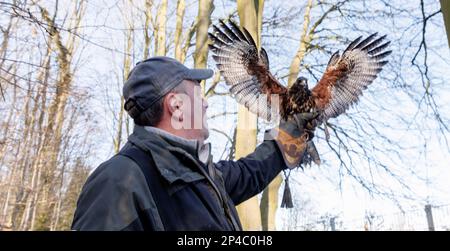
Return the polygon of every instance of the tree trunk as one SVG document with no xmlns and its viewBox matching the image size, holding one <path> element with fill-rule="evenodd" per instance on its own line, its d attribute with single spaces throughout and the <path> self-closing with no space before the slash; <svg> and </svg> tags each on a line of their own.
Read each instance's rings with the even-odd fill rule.
<svg viewBox="0 0 450 251">
<path fill-rule="evenodd" d="M 127 76 L 130 71 L 131 65 L 131 55 L 133 46 L 134 28 L 133 20 L 128 20 L 128 24 L 126 35 L 126 43 L 124 56 L 122 76 L 122 84 L 126 81 Z M 125 123 L 129 122 L 123 119 L 127 116 L 124 109 L 124 99 L 121 94 L 117 126 L 117 131 L 116 136 L 114 140 L 114 152 L 117 153 L 120 151 L 122 143 L 124 121 Z M 144 50 L 144 52 L 148 50 Z M 120 90 L 123 88 L 119 88 Z"/>
<path fill-rule="evenodd" d="M 188 49 L 191 47 L 191 41 L 194 34 L 195 33 L 198 22 L 197 21 L 199 20 L 197 20 L 193 22 L 191 26 L 188 30 L 184 35 L 183 37 L 184 39 L 184 44 L 181 51 L 180 60 L 181 63 L 184 63 L 185 61 Z"/>
<path fill-rule="evenodd" d="M 447 36 L 449 48 L 450 46 L 450 2 L 445 0 L 440 0 L 441 7 L 444 20 Z"/>
<path fill-rule="evenodd" d="M 276 230 L 276 212 L 278 208 L 278 192 L 282 183 L 282 178 L 281 174 L 275 178 L 263 192 L 261 199 L 260 208 L 261 212 L 262 230 L 267 231 L 272 231 Z"/>
<path fill-rule="evenodd" d="M 291 63 L 289 74 L 288 83 L 289 88 L 293 83 L 294 83 L 297 78 L 298 74 L 300 70 L 300 65 L 306 53 L 307 47 L 310 43 L 312 37 L 310 33 L 308 33 L 308 29 L 310 22 L 310 15 L 311 9 L 313 5 L 313 0 L 308 0 L 308 2 L 305 11 L 304 17 L 303 28 L 300 39 L 300 45 L 298 50 L 296 54 Z"/>
<path fill-rule="evenodd" d="M 145 15 L 144 34 L 145 41 L 144 44 L 144 48 L 143 59 L 147 59 L 149 56 L 149 52 L 151 40 L 149 33 L 151 18 L 152 18 L 152 14 L 151 12 L 153 3 L 152 0 L 145 0 Z"/>
<path fill-rule="evenodd" d="M 156 38 L 155 43 L 155 55 L 158 56 L 165 56 L 166 54 L 166 30 L 167 8 L 167 0 L 162 0 L 159 6 L 156 17 L 156 25 L 154 33 Z"/>
<path fill-rule="evenodd" d="M 176 27 L 174 36 L 175 50 L 175 59 L 181 61 L 182 53 L 182 38 L 183 22 L 185 11 L 185 0 L 178 0 L 177 4 L 176 17 Z"/>
<path fill-rule="evenodd" d="M 206 66 L 208 51 L 208 29 L 210 25 L 210 20 L 211 14 L 214 8 L 212 0 L 199 0 L 199 7 L 197 19 L 196 46 L 194 57 L 194 62 L 195 68 L 205 68 Z M 202 93 L 204 96 L 205 92 L 205 83 L 204 79 L 201 83 Z"/>
<path fill-rule="evenodd" d="M 49 32 L 51 36 L 57 52 L 57 60 L 59 68 L 58 75 L 58 80 L 56 89 L 56 93 L 49 108 L 47 126 L 44 136 L 44 143 L 41 157 L 38 162 L 38 169 L 41 170 L 42 186 L 42 194 L 40 206 L 37 210 L 37 219 L 33 218 L 32 222 L 38 221 L 34 228 L 44 230 L 49 229 L 50 223 L 50 216 L 53 211 L 55 190 L 54 187 L 55 171 L 57 167 L 62 135 L 62 130 L 65 118 L 65 108 L 70 94 L 73 74 L 71 67 L 71 63 L 76 36 L 70 35 L 66 46 L 63 44 L 60 32 L 55 24 L 54 19 L 50 18 L 48 11 L 41 6 L 37 6 L 40 8 L 42 17 L 49 27 Z M 84 2 L 80 1 L 78 6 L 75 2 L 75 9 L 72 18 L 77 19 L 73 22 L 75 31 L 84 12 L 83 6 Z"/>
<path fill-rule="evenodd" d="M 62 166 L 60 170 L 59 174 L 57 178 L 59 180 L 59 184 L 55 184 L 55 186 L 58 186 L 57 193 L 58 193 L 55 205 L 53 209 L 50 225 L 50 230 L 55 231 L 59 224 L 61 212 L 62 202 L 63 204 L 64 184 L 64 179 L 66 172 L 68 168 L 69 160 L 72 157 L 67 154 L 63 154 L 62 161 Z M 79 109 L 73 109 L 69 116 L 70 116 L 68 120 L 67 126 L 65 129 L 65 135 L 62 144 L 61 153 L 67 153 L 67 150 L 70 146 L 69 139 L 71 138 L 66 135 L 70 135 L 73 130 L 79 114 Z"/>
<path fill-rule="evenodd" d="M 35 149 L 39 142 L 40 137 L 42 137 L 41 131 L 43 119 L 42 118 L 45 114 L 45 103 L 47 99 L 47 90 L 50 66 L 52 46 L 48 45 L 45 58 L 41 65 L 44 66 L 39 74 L 37 78 L 39 82 L 39 87 L 35 97 L 34 96 L 35 103 L 32 112 L 32 117 L 28 126 L 30 129 L 30 141 L 26 145 L 23 150 L 25 153 L 23 158 L 30 162 L 26 165 L 31 173 L 31 180 L 28 186 L 29 194 L 25 202 L 25 208 L 19 229 L 26 230 L 31 216 L 31 211 L 36 203 L 35 199 L 39 191 L 37 176 L 38 169 L 36 163 L 37 158 Z"/>
<path fill-rule="evenodd" d="M 256 147 L 256 136 L 257 130 L 256 126 L 257 122 L 257 116 L 241 105 L 239 105 L 236 138 L 236 160 L 253 152 Z M 260 37 L 262 21 L 262 15 L 264 0 L 255 0 L 251 1 L 245 0 L 237 0 L 240 25 L 248 30 L 256 42 L 258 47 L 260 47 Z M 257 196 L 254 197 L 244 202 L 237 206 L 237 210 L 244 230 L 262 230 L 261 221 L 260 210 Z"/>
</svg>

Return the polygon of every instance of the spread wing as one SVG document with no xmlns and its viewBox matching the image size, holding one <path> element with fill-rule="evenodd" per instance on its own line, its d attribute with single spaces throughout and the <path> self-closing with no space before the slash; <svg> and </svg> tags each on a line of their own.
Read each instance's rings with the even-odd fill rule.
<svg viewBox="0 0 450 251">
<path fill-rule="evenodd" d="M 227 85 L 231 86 L 230 92 L 238 102 L 260 117 L 269 121 L 274 120 L 274 115 L 280 111 L 275 112 L 271 108 L 276 105 L 280 108 L 281 97 L 277 100 L 272 98 L 271 94 L 285 94 L 287 89 L 279 83 L 269 71 L 269 61 L 266 53 L 264 49 L 258 52 L 257 46 L 249 33 L 245 28 L 241 31 L 236 23 L 230 20 L 228 25 L 220 20 L 219 27 L 213 24 L 213 32 L 208 34 L 213 43 L 209 46 L 217 66 L 225 80 Z"/>
<path fill-rule="evenodd" d="M 320 121 L 325 121 L 330 118 L 334 118 L 343 113 L 352 105 L 357 103 L 364 89 L 374 81 L 384 65 L 389 61 L 383 60 L 393 51 L 384 51 L 391 41 L 383 42 L 387 35 L 375 39 L 378 33 L 371 35 L 362 41 L 360 37 L 350 43 L 341 56 L 338 51 L 332 55 L 325 72 L 318 84 L 312 90 L 312 94 L 314 98 L 316 106 L 321 112 Z"/>
</svg>

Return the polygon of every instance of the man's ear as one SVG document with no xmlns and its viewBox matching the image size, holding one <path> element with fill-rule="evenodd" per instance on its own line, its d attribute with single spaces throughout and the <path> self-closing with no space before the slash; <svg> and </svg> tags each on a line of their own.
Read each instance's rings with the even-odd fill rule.
<svg viewBox="0 0 450 251">
<path fill-rule="evenodd" d="M 181 98 L 177 97 L 177 94 L 175 93 L 170 93 L 166 95 L 164 102 L 166 108 L 170 117 L 175 117 L 175 119 L 180 120 L 182 116 L 182 113 L 181 108 L 183 104 L 183 102 Z"/>
</svg>

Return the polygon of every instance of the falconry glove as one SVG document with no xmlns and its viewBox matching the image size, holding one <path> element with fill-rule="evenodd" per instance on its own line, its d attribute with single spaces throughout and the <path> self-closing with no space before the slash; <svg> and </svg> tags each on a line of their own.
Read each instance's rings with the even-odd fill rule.
<svg viewBox="0 0 450 251">
<path fill-rule="evenodd" d="M 287 120 L 281 120 L 279 127 L 274 128 L 266 132 L 265 139 L 270 140 L 275 140 L 281 152 L 286 165 L 291 169 L 299 166 L 310 141 L 314 136 L 314 131 L 316 126 L 315 119 L 318 115 L 318 113 L 299 113 L 289 117 Z"/>
</svg>

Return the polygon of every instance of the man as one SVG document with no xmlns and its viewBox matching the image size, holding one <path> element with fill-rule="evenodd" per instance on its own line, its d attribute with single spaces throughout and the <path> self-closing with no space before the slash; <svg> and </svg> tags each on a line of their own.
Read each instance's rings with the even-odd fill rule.
<svg viewBox="0 0 450 251">
<path fill-rule="evenodd" d="M 214 71 L 207 69 L 189 69 L 176 60 L 166 57 L 154 57 L 137 64 L 130 74 L 123 88 L 123 94 L 126 101 L 125 108 L 135 123 L 134 132 L 119 153 L 99 166 L 89 177 L 80 194 L 72 226 L 73 230 L 242 230 L 235 206 L 262 191 L 277 174 L 284 169 L 298 165 L 305 147 L 306 140 L 313 137 L 312 131 L 304 129 L 307 122 L 314 117 L 310 114 L 297 116 L 291 121 L 282 121 L 279 127 L 267 134 L 267 138 L 251 155 L 236 161 L 221 161 L 213 164 L 209 144 L 203 144 L 209 135 L 205 114 L 208 105 L 201 95 L 199 82 L 212 77 Z"/>
</svg>

